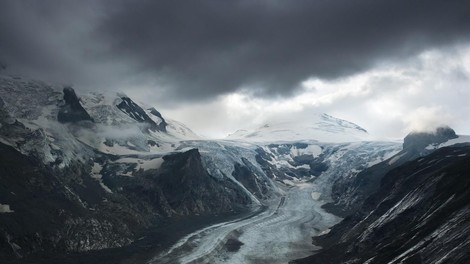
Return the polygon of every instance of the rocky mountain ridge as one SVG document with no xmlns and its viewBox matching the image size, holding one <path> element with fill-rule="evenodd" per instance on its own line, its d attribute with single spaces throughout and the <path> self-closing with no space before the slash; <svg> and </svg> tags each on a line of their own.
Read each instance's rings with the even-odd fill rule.
<svg viewBox="0 0 470 264">
<path fill-rule="evenodd" d="M 391 170 L 384 176 L 377 191 L 366 199 L 359 210 L 345 218 L 342 222 L 332 228 L 329 234 L 314 238 L 314 243 L 325 247 L 320 252 L 308 258 L 291 262 L 295 263 L 317 263 L 321 262 L 336 263 L 468 263 L 470 259 L 468 248 L 470 244 L 470 180 L 468 176 L 470 172 L 470 144 L 464 144 L 440 149 L 429 155 L 406 163 Z"/>
<path fill-rule="evenodd" d="M 326 115 L 318 115 L 318 122 L 301 124 L 297 129 L 291 126 L 265 127 L 263 132 L 253 136 L 214 141 L 203 140 L 183 124 L 165 117 L 155 108 L 142 106 L 124 94 L 77 93 L 70 87 L 64 88 L 20 77 L 0 76 L 0 257 L 5 260 L 43 262 L 41 257 L 124 247 L 139 243 L 140 239 L 152 241 L 147 247 L 152 248 L 158 245 L 159 237 L 146 237 L 149 231 L 162 223 L 202 217 L 217 219 L 221 215 L 237 215 L 256 212 L 283 197 L 283 188 L 314 182 L 315 186 L 312 198 L 331 203 L 343 202 L 338 197 L 358 197 L 356 205 L 368 194 L 367 188 L 363 188 L 360 175 L 386 164 L 402 164 L 416 155 L 427 155 L 456 136 L 445 129 L 427 144 L 419 142 L 419 151 L 408 151 L 416 146 L 413 137 L 407 139 L 407 153 L 416 153 L 403 155 L 402 146 L 395 142 L 363 141 L 369 138 L 366 131 L 355 124 Z M 346 183 L 360 181 L 356 189 L 337 192 Z M 305 128 L 305 133 L 296 133 L 294 137 L 295 130 Z M 37 219 L 37 225 L 30 219 Z"/>
</svg>

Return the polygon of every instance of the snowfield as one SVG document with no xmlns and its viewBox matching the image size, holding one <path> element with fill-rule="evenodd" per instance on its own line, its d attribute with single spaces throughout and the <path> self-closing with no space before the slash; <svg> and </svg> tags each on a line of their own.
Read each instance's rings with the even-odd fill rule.
<svg viewBox="0 0 470 264">
<path fill-rule="evenodd" d="M 345 120 L 340 119 L 324 114 L 316 114 L 311 116 L 311 119 L 304 121 L 306 122 L 278 121 L 268 123 L 255 130 L 250 131 L 246 130 L 239 130 L 234 133 L 229 135 L 226 139 L 231 140 L 245 141 L 250 142 L 265 143 L 293 141 L 315 140 L 321 142 L 333 142 L 335 143 L 373 140 L 366 130 L 355 124 Z"/>
</svg>

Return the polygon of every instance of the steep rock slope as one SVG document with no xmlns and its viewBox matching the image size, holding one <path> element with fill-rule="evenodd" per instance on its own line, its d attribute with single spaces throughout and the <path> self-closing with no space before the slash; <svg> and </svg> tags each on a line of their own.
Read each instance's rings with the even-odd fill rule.
<svg viewBox="0 0 470 264">
<path fill-rule="evenodd" d="M 339 224 L 334 227 L 328 235 L 314 238 L 314 242 L 326 248 L 314 256 L 292 263 L 468 263 L 470 259 L 468 252 L 470 241 L 470 145 L 465 145 L 442 148 L 431 154 L 404 164 L 392 170 L 382 179 L 380 187 L 375 194 L 369 196 L 362 206 L 360 211 L 346 218 Z"/>
<path fill-rule="evenodd" d="M 336 214 L 344 217 L 356 211 L 367 197 L 379 188 L 381 180 L 386 173 L 408 161 L 427 155 L 433 152 L 436 149 L 429 146 L 438 146 L 443 143 L 458 138 L 454 130 L 448 127 L 441 127 L 432 132 L 421 132 L 417 133 L 413 132 L 408 135 L 404 138 L 403 149 L 395 155 L 382 162 L 376 164 L 359 172 L 356 176 L 339 177 L 332 187 L 332 196 L 333 202 L 324 207 L 328 209 Z"/>
<path fill-rule="evenodd" d="M 66 87 L 63 89 L 64 97 L 64 104 L 60 107 L 58 115 L 58 121 L 62 123 L 72 122 L 85 121 L 89 121 L 93 122 L 93 120 L 80 103 L 78 98 L 74 90 L 70 87 Z"/>
</svg>

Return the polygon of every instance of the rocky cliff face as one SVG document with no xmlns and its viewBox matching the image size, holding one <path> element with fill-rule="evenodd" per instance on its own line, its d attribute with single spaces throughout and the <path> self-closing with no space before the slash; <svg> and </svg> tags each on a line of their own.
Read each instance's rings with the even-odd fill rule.
<svg viewBox="0 0 470 264">
<path fill-rule="evenodd" d="M 322 245 L 325 249 L 313 256 L 293 263 L 468 263 L 470 259 L 467 249 L 470 245 L 470 176 L 470 147 L 466 145 L 440 149 L 425 157 L 419 158 L 395 168 L 384 176 L 377 191 L 366 199 L 359 211 L 349 216 L 333 228 L 329 234 L 314 239 L 314 243 Z"/>
<path fill-rule="evenodd" d="M 146 124 L 150 129 L 154 131 L 158 131 L 167 132 L 166 128 L 167 124 L 159 112 L 154 108 L 149 109 L 150 113 L 151 114 L 160 119 L 160 121 L 158 124 L 151 118 L 147 114 L 142 108 L 128 97 L 125 96 L 121 97 L 122 101 L 118 104 L 117 103 L 117 108 L 135 120 L 140 123 Z"/>
<path fill-rule="evenodd" d="M 426 148 L 431 145 L 435 146 L 447 141 L 458 137 L 453 129 L 446 127 L 438 127 L 435 131 L 431 132 L 417 132 L 411 133 L 404 138 L 403 149 L 406 151 L 412 151 L 422 155 L 425 155 L 429 153 Z"/>
<path fill-rule="evenodd" d="M 80 103 L 79 99 L 75 93 L 75 91 L 70 87 L 66 87 L 63 89 L 64 97 L 64 104 L 60 107 L 59 112 L 57 117 L 59 122 L 64 123 L 84 121 L 89 121 L 93 122 L 93 120 Z"/>
<path fill-rule="evenodd" d="M 172 155 L 164 157 L 164 162 L 161 168 L 155 177 L 155 188 L 160 189 L 172 211 L 180 215 L 219 213 L 228 211 L 241 210 L 252 202 L 248 195 L 240 190 L 234 182 L 226 178 L 222 179 L 218 179 L 211 176 L 202 165 L 201 157 L 198 149 L 193 149 L 186 152 Z M 150 174 L 146 174 L 151 178 Z"/>
<path fill-rule="evenodd" d="M 432 132 L 411 133 L 405 137 L 402 150 L 392 157 L 385 161 L 378 163 L 363 170 L 354 177 L 339 177 L 332 187 L 332 196 L 333 202 L 324 206 L 336 214 L 344 217 L 358 210 L 365 199 L 379 188 L 381 180 L 386 173 L 408 161 L 427 155 L 435 150 L 427 146 L 435 146 L 452 139 L 457 138 L 455 131 L 448 127 L 441 127 Z"/>
</svg>

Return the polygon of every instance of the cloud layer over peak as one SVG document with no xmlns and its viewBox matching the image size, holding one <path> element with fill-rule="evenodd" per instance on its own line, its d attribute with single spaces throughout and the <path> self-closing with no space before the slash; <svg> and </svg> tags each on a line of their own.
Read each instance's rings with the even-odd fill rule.
<svg viewBox="0 0 470 264">
<path fill-rule="evenodd" d="M 206 100 L 242 89 L 258 96 L 291 95 L 300 87 L 300 83 L 309 77 L 336 79 L 363 71 L 382 63 L 400 60 L 428 49 L 467 41 L 470 35 L 470 4 L 465 1 L 407 1 L 363 0 L 311 1 L 245 0 L 225 1 L 209 0 L 187 1 L 62 1 L 7 1 L 0 3 L 0 59 L 18 68 L 39 70 L 52 79 L 66 79 L 73 83 L 109 87 L 129 85 L 152 87 L 167 98 L 187 100 Z"/>
</svg>

